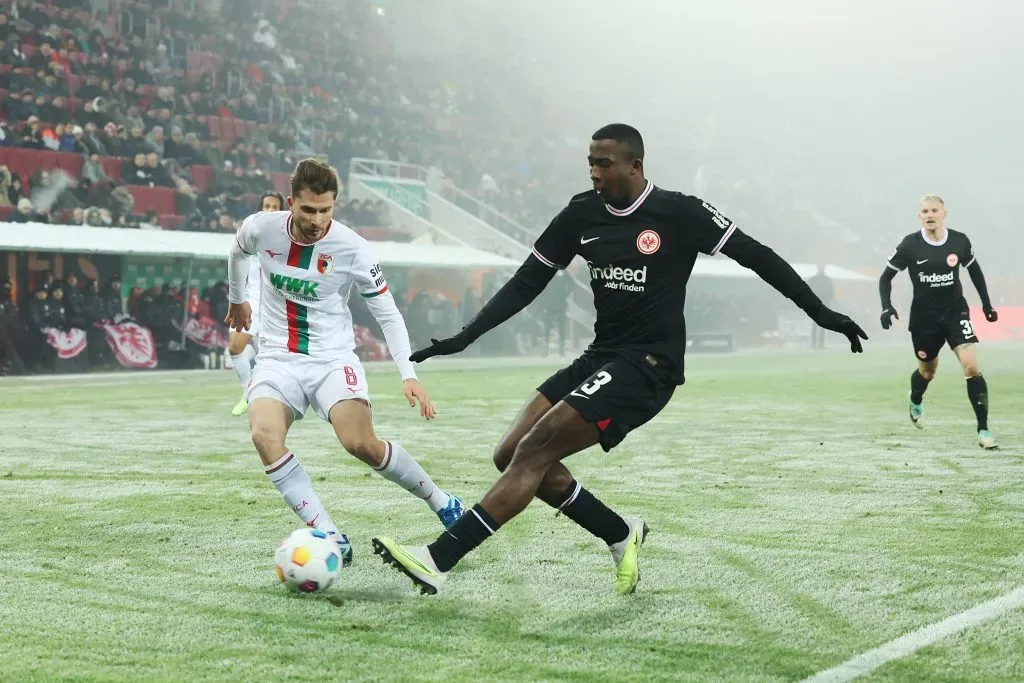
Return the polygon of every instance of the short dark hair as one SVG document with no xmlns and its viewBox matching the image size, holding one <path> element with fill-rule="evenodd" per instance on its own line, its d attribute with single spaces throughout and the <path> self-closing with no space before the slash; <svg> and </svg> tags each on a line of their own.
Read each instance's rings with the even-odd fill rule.
<svg viewBox="0 0 1024 683">
<path fill-rule="evenodd" d="M 318 195 L 326 193 L 332 193 L 336 199 L 339 192 L 339 183 L 338 176 L 334 168 L 322 160 L 314 158 L 308 158 L 299 162 L 290 178 L 292 197 L 297 196 L 303 189 L 307 189 L 314 194 Z"/>
<path fill-rule="evenodd" d="M 592 140 L 598 140 L 609 139 L 614 140 L 625 146 L 632 158 L 642 160 L 644 157 L 644 145 L 642 137 L 637 129 L 627 124 L 618 123 L 614 123 L 602 127 L 593 134 Z"/>
</svg>

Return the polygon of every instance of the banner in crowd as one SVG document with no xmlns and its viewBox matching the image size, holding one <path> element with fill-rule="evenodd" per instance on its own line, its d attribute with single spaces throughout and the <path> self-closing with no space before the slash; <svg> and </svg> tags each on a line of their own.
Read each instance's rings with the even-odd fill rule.
<svg viewBox="0 0 1024 683">
<path fill-rule="evenodd" d="M 384 178 L 355 174 L 350 174 L 350 198 L 363 200 L 368 199 L 374 200 L 378 199 L 372 192 L 376 192 L 418 216 L 429 219 L 429 203 L 425 184 L 420 180 L 389 178 Z"/>
<path fill-rule="evenodd" d="M 96 323 L 104 332 L 108 343 L 119 363 L 124 367 L 131 368 L 150 369 L 156 367 L 157 361 L 156 349 L 153 336 L 150 330 L 131 321 L 123 321 L 115 324 L 107 323 Z"/>
<path fill-rule="evenodd" d="M 187 338 L 194 343 L 204 348 L 211 349 L 222 349 L 227 346 L 228 340 L 225 328 L 208 315 L 189 318 L 185 326 L 184 332 Z M 176 319 L 173 323 L 175 328 L 181 331 L 181 321 Z"/>
<path fill-rule="evenodd" d="M 87 347 L 87 337 L 84 330 L 76 328 L 68 330 L 59 330 L 55 328 L 44 328 L 43 332 L 49 345 L 56 351 L 58 358 L 66 360 L 77 357 Z"/>
</svg>

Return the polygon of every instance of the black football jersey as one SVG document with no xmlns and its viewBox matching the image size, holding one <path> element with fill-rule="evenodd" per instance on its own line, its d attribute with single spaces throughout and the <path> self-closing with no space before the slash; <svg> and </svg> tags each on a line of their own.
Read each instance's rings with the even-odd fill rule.
<svg viewBox="0 0 1024 683">
<path fill-rule="evenodd" d="M 564 269 L 577 254 L 585 259 L 589 268 L 596 312 L 595 339 L 591 347 L 596 350 L 632 349 L 654 354 L 676 374 L 677 381 L 681 382 L 686 337 L 684 315 L 686 285 L 699 252 L 712 256 L 720 250 L 736 229 L 734 223 L 712 206 L 695 197 L 657 188 L 649 180 L 645 190 L 630 207 L 621 210 L 607 205 L 594 190 L 576 195 L 552 221 L 535 243 L 533 253 L 538 260 L 553 268 Z"/>
<path fill-rule="evenodd" d="M 912 330 L 916 323 L 927 323 L 929 318 L 938 317 L 954 308 L 958 312 L 967 308 L 960 278 L 960 267 L 968 268 L 976 259 L 970 241 L 964 233 L 946 228 L 945 240 L 937 243 L 928 240 L 923 230 L 909 234 L 901 241 L 888 260 L 888 267 L 898 271 L 907 269 L 913 285 L 913 296 L 909 326 Z"/>
</svg>

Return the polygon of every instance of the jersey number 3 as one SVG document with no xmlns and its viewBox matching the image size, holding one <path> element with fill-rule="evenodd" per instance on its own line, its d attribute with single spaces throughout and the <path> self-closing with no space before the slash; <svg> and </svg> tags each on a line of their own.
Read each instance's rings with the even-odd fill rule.
<svg viewBox="0 0 1024 683">
<path fill-rule="evenodd" d="M 592 395 L 600 389 L 604 385 L 611 381 L 612 377 L 607 371 L 600 371 L 595 377 L 593 381 L 584 384 L 579 387 L 581 391 L 588 396 Z"/>
<path fill-rule="evenodd" d="M 970 337 L 974 336 L 973 326 L 969 319 L 965 319 L 960 321 L 963 331 L 965 337 Z"/>
</svg>

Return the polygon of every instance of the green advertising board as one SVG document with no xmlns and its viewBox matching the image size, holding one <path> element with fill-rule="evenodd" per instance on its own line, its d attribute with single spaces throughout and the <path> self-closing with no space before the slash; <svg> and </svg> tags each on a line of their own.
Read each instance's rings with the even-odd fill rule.
<svg viewBox="0 0 1024 683">
<path fill-rule="evenodd" d="M 129 255 L 124 257 L 122 269 L 122 291 L 124 296 L 128 296 L 132 288 L 137 287 L 144 289 L 163 286 L 166 282 L 178 286 L 184 283 L 189 274 L 189 266 L 188 259 Z M 228 281 L 227 265 L 225 261 L 203 260 L 195 260 L 192 264 L 191 278 L 189 284 L 201 291 L 219 281 Z"/>
<path fill-rule="evenodd" d="M 420 217 L 429 220 L 429 204 L 425 185 L 419 181 L 406 181 L 378 178 L 362 178 L 358 181 L 366 187 L 383 195 L 388 199 Z"/>
</svg>

